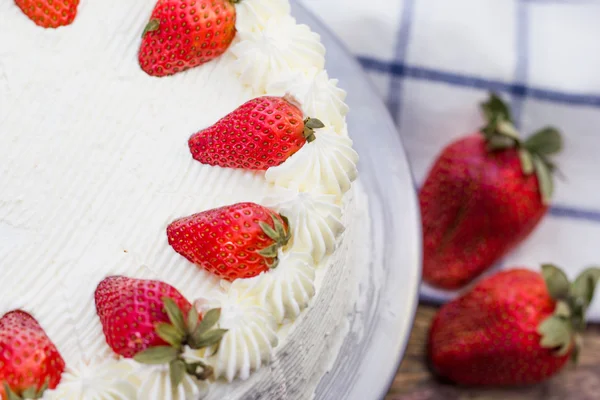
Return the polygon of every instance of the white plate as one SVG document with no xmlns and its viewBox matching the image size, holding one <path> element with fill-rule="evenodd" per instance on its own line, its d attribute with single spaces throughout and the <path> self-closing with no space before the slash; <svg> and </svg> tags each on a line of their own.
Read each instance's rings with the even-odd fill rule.
<svg viewBox="0 0 600 400">
<path fill-rule="evenodd" d="M 417 198 L 407 159 L 397 131 L 382 101 L 367 79 L 358 63 L 322 22 L 299 5 L 293 3 L 293 14 L 299 22 L 307 24 L 320 35 L 327 49 L 327 68 L 331 77 L 339 79 L 339 85 L 348 92 L 347 102 L 352 110 L 348 116 L 349 131 L 360 157 L 360 178 L 369 198 L 372 238 L 365 246 L 371 246 L 372 262 L 364 267 L 369 269 L 369 280 L 361 283 L 361 296 L 367 296 L 369 308 L 351 318 L 350 325 L 363 325 L 362 336 L 351 332 L 345 339 L 340 352 L 330 372 L 323 377 L 315 393 L 315 399 L 332 400 L 366 400 L 383 398 L 389 389 L 406 347 L 416 309 L 421 270 L 421 233 Z"/>
</svg>

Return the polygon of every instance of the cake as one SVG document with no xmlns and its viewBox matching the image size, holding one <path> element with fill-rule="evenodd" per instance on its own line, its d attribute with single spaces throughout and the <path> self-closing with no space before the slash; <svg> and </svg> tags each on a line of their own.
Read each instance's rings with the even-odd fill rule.
<svg viewBox="0 0 600 400">
<path fill-rule="evenodd" d="M 0 379 L 16 394 L 23 389 L 12 383 L 31 378 L 10 376 L 5 364 L 14 362 L 7 350 L 28 326 L 59 354 L 48 365 L 57 370 L 43 399 L 286 399 L 309 397 L 337 351 L 336 343 L 344 332 L 343 321 L 357 289 L 352 270 L 363 260 L 356 256 L 365 200 L 356 183 L 358 156 L 347 133 L 345 93 L 325 71 L 325 50 L 318 35 L 292 18 L 288 0 L 242 0 L 230 3 L 235 19 L 223 7 L 217 24 L 235 23 L 235 28 L 209 31 L 223 39 L 214 51 L 166 65 L 179 47 L 176 41 L 163 63 L 153 47 L 170 33 L 154 23 L 156 13 L 192 9 L 224 0 L 139 0 L 71 1 L 67 12 L 33 14 L 34 3 L 21 0 L 0 3 L 0 268 L 4 287 L 0 296 L 0 349 Z M 173 288 L 201 316 L 218 341 L 203 349 L 184 346 L 178 356 L 189 363 L 202 362 L 207 366 L 206 380 L 185 373 L 175 382 L 169 365 L 149 365 L 116 352 L 107 332 L 133 327 L 106 327 L 111 308 L 104 286 L 112 278 L 112 289 L 135 282 L 154 282 Z M 212 265 L 201 242 L 191 249 L 200 260 L 178 248 L 174 229 L 188 229 L 174 224 L 190 217 L 204 229 L 216 226 L 214 209 L 233 218 L 234 206 L 243 213 L 247 206 L 263 216 L 261 241 L 268 243 L 270 229 L 283 235 L 258 260 L 260 267 L 243 277 L 238 272 L 219 274 L 224 265 Z M 292 120 L 312 133 L 291 145 L 267 142 L 260 151 L 272 153 L 274 159 L 250 160 L 245 147 L 238 147 L 245 117 L 243 107 L 260 112 L 266 101 L 289 122 L 294 109 L 302 116 Z M 261 126 L 270 138 L 268 122 L 251 120 L 248 126 Z M 32 321 L 14 323 L 16 309 Z M 122 311 L 125 321 L 140 309 Z M 61 27 L 44 29 L 43 24 L 51 20 Z M 202 145 L 193 142 L 194 135 L 204 135 Z M 240 134 L 222 135 L 227 126 Z M 42 383 L 32 381 L 38 392 Z"/>
</svg>

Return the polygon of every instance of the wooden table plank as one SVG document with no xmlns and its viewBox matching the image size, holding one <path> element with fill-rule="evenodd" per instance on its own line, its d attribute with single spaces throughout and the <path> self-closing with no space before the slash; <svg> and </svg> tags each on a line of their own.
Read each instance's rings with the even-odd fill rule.
<svg viewBox="0 0 600 400">
<path fill-rule="evenodd" d="M 436 381 L 427 369 L 425 353 L 426 338 L 430 323 L 436 311 L 436 307 L 421 305 L 418 310 L 414 326 L 406 353 L 392 387 L 385 400 L 518 400 L 600 400 L 600 325 L 589 326 L 584 338 L 584 349 L 581 356 L 580 363 L 577 367 L 567 367 L 563 372 L 552 379 L 541 384 L 529 387 L 516 389 L 480 389 L 460 388 Z"/>
</svg>

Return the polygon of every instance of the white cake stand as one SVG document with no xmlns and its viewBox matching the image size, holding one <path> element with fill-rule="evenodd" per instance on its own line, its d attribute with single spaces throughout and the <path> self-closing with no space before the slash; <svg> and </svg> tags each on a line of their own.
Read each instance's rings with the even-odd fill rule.
<svg viewBox="0 0 600 400">
<path fill-rule="evenodd" d="M 364 267 L 369 269 L 369 279 L 361 284 L 362 296 L 367 296 L 369 308 L 350 317 L 350 326 L 357 324 L 364 327 L 360 335 L 350 331 L 330 372 L 323 377 L 315 393 L 315 398 L 325 400 L 367 400 L 383 398 L 390 387 L 406 347 L 418 301 L 418 290 L 421 274 L 421 235 L 418 205 L 408 162 L 397 131 L 383 103 L 364 74 L 359 64 L 322 22 L 300 5 L 293 3 L 293 14 L 299 22 L 307 24 L 320 35 L 327 49 L 327 68 L 331 76 L 339 79 L 341 87 L 348 92 L 347 101 L 351 109 L 348 117 L 349 131 L 360 157 L 360 173 L 362 184 L 368 194 L 373 237 L 365 246 L 371 246 L 372 262 Z"/>
</svg>

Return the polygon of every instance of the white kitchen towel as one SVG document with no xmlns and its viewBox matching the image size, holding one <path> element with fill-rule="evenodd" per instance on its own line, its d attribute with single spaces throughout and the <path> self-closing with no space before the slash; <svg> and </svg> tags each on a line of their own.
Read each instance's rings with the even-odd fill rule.
<svg viewBox="0 0 600 400">
<path fill-rule="evenodd" d="M 525 135 L 547 125 L 557 126 L 564 133 L 565 149 L 555 160 L 565 176 L 565 180 L 558 180 L 553 205 L 549 214 L 528 240 L 504 259 L 495 269 L 521 266 L 536 269 L 544 262 L 555 262 L 573 277 L 586 266 L 600 265 L 600 43 L 600 1 L 560 0 L 300 0 L 304 5 L 320 17 L 344 42 L 360 61 L 389 107 L 409 156 L 417 187 L 422 183 L 436 154 L 453 139 L 475 131 L 483 122 L 477 105 L 493 90 L 510 102 L 518 126 Z M 421 299 L 439 302 L 454 297 L 456 293 L 439 291 L 422 284 Z M 590 318 L 600 322 L 600 294 L 590 309 Z"/>
</svg>

